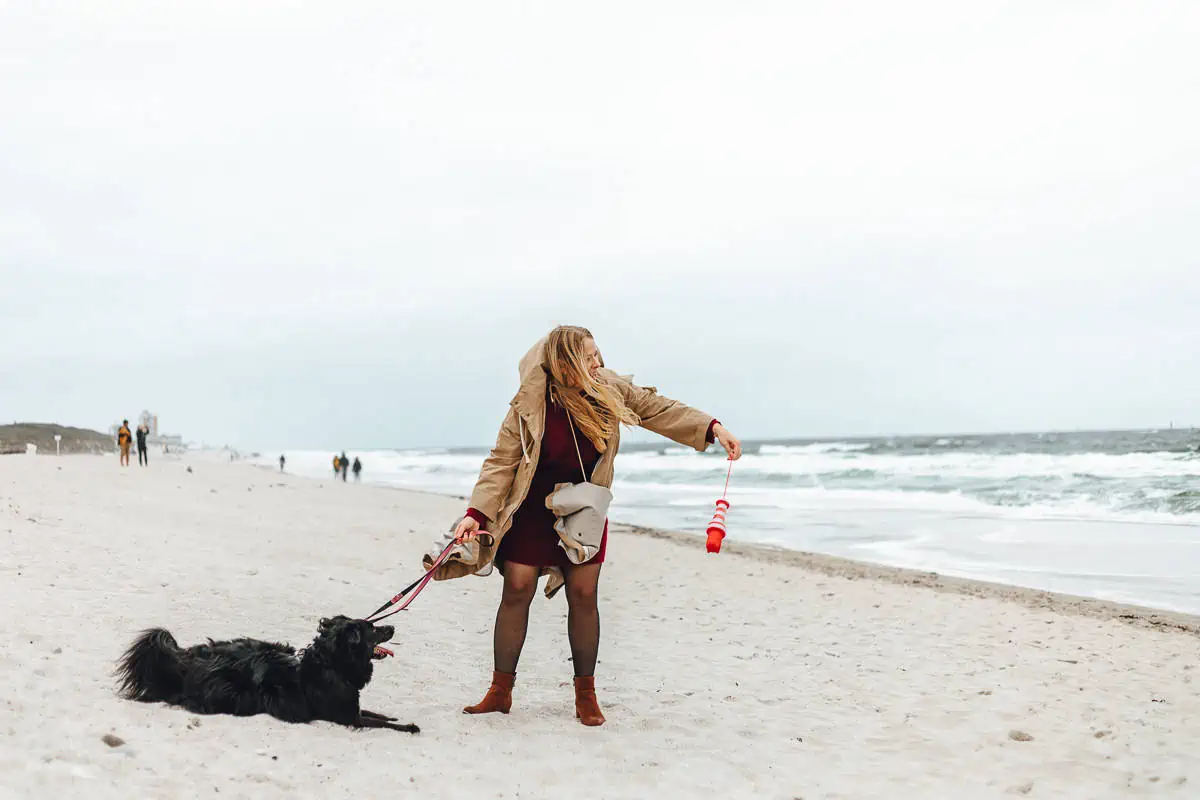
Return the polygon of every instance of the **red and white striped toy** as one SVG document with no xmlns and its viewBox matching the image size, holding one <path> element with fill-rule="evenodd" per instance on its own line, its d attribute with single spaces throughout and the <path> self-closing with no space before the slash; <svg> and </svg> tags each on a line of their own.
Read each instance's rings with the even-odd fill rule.
<svg viewBox="0 0 1200 800">
<path fill-rule="evenodd" d="M 710 553 L 719 553 L 727 532 L 726 523 L 726 515 L 731 505 L 727 498 L 728 487 L 733 463 L 731 459 L 727 476 L 725 489 L 721 498 L 716 501 L 716 507 L 714 515 L 707 528 L 707 535 L 706 550 Z"/>
</svg>

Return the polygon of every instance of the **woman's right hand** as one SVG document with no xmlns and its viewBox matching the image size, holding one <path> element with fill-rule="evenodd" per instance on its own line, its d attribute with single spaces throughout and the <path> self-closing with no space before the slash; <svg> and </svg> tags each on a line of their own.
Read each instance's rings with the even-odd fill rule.
<svg viewBox="0 0 1200 800">
<path fill-rule="evenodd" d="M 480 523 L 470 516 L 465 516 L 458 525 L 455 531 L 455 540 L 461 543 L 470 541 L 476 537 L 480 531 Z"/>
</svg>

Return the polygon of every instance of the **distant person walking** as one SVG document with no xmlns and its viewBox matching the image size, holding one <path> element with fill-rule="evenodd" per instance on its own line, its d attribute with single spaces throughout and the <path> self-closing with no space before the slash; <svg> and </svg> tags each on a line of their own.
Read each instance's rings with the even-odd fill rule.
<svg viewBox="0 0 1200 800">
<path fill-rule="evenodd" d="M 281 454 L 279 461 L 280 469 L 281 473 L 285 471 L 286 459 L 285 455 Z"/>
<path fill-rule="evenodd" d="M 361 478 L 362 464 L 359 458 L 357 456 L 353 462 L 352 469 L 357 483 Z"/>
<path fill-rule="evenodd" d="M 341 459 L 336 453 L 332 459 L 333 471 L 336 478 L 339 474 L 341 470 Z"/>
<path fill-rule="evenodd" d="M 350 462 L 344 450 L 340 457 L 341 477 L 345 483 L 347 480 L 350 466 Z"/>
<path fill-rule="evenodd" d="M 130 451 L 132 440 L 132 434 L 129 428 L 127 419 L 123 421 L 118 433 L 117 441 L 120 451 L 120 466 L 129 466 Z"/>
<path fill-rule="evenodd" d="M 139 462 L 139 466 L 148 466 L 148 453 L 147 440 L 149 429 L 144 423 L 136 428 L 136 439 Z"/>
</svg>

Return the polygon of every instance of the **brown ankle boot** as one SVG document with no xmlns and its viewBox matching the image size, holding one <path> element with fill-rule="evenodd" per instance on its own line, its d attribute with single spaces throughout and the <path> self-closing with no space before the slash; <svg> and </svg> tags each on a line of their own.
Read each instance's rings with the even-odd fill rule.
<svg viewBox="0 0 1200 800">
<path fill-rule="evenodd" d="M 512 703 L 512 691 L 515 680 L 515 674 L 494 671 L 491 685 L 481 702 L 476 705 L 464 707 L 463 712 L 469 714 L 479 714 L 497 712 L 509 714 Z"/>
<path fill-rule="evenodd" d="M 576 716 L 584 726 L 598 726 L 604 724 L 605 719 L 599 707 L 594 685 L 594 676 L 575 677 L 575 694 Z"/>
</svg>

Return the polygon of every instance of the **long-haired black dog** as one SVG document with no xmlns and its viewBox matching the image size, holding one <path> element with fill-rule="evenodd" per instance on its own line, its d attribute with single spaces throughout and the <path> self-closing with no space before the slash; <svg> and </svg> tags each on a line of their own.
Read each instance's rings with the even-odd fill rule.
<svg viewBox="0 0 1200 800">
<path fill-rule="evenodd" d="M 392 638 L 395 628 L 340 616 L 320 620 L 318 637 L 301 652 L 283 644 L 244 638 L 180 648 L 169 631 L 159 628 L 143 631 L 126 652 L 116 668 L 120 694 L 125 698 L 147 702 L 164 702 L 186 708 L 194 713 L 250 716 L 265 713 L 284 721 L 297 723 L 324 720 L 352 727 L 382 728 L 418 734 L 417 725 L 393 724 L 396 719 L 360 709 L 359 695 L 372 677 L 375 646 Z"/>
</svg>

